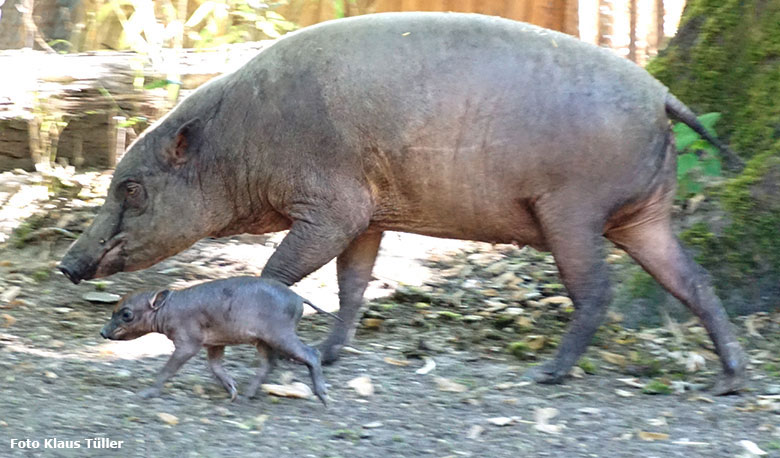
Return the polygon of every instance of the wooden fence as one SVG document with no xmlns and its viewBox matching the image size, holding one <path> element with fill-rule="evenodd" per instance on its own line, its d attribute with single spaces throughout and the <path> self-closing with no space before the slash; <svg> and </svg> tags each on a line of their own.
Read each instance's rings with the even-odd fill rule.
<svg viewBox="0 0 780 458">
<path fill-rule="evenodd" d="M 302 27 L 338 17 L 393 11 L 449 11 L 488 14 L 531 23 L 577 36 L 584 40 L 598 45 L 612 48 L 617 53 L 642 65 L 662 47 L 666 37 L 674 36 L 685 0 L 292 0 L 278 11 Z"/>
</svg>

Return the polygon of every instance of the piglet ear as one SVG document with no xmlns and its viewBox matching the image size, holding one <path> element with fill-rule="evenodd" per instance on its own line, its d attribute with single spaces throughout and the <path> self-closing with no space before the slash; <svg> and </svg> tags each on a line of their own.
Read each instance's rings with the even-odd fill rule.
<svg viewBox="0 0 780 458">
<path fill-rule="evenodd" d="M 167 159 L 170 164 L 176 167 L 183 165 L 189 160 L 194 150 L 193 146 L 195 140 L 201 129 L 201 121 L 197 118 L 193 118 L 185 123 L 179 128 L 174 136 L 173 140 L 167 150 Z"/>
<path fill-rule="evenodd" d="M 158 309 L 164 304 L 170 293 L 166 288 L 165 290 L 157 291 L 151 299 L 150 298 L 149 304 L 150 308 L 154 310 Z"/>
</svg>

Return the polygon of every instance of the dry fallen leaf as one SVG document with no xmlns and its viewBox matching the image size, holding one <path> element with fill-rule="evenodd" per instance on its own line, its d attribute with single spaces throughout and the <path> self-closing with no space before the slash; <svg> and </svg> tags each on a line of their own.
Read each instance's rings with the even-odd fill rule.
<svg viewBox="0 0 780 458">
<path fill-rule="evenodd" d="M 759 448 L 754 442 L 747 440 L 742 440 L 737 443 L 741 446 L 749 453 L 753 456 L 762 456 L 767 455 L 767 452 Z"/>
<path fill-rule="evenodd" d="M 374 387 L 372 383 L 371 378 L 367 376 L 361 376 L 353 379 L 348 382 L 348 386 L 352 388 L 356 391 L 358 395 L 365 397 L 372 396 L 374 393 Z"/>
<path fill-rule="evenodd" d="M 610 364 L 614 364 L 623 367 L 626 365 L 627 360 L 625 356 L 618 354 L 605 351 L 601 350 L 600 353 L 601 357 Z"/>
<path fill-rule="evenodd" d="M 262 384 L 260 389 L 269 394 L 282 397 L 299 398 L 305 399 L 311 397 L 313 394 L 310 388 L 306 384 L 299 382 L 294 382 L 288 385 L 270 384 Z"/>
<path fill-rule="evenodd" d="M 407 366 L 411 363 L 407 360 L 400 360 L 388 357 L 385 357 L 384 360 L 386 363 L 397 366 Z"/>
<path fill-rule="evenodd" d="M 424 356 L 422 358 L 425 362 L 424 366 L 416 370 L 415 373 L 419 375 L 425 375 L 431 372 L 436 366 L 436 364 L 432 357 Z"/>
<path fill-rule="evenodd" d="M 546 345 L 547 339 L 544 335 L 530 335 L 525 337 L 525 341 L 529 349 L 534 352 L 537 352 L 542 349 Z"/>
<path fill-rule="evenodd" d="M 13 326 L 16 322 L 18 320 L 12 316 L 8 314 L 2 314 L 0 317 L 4 320 L 3 323 L 3 327 L 9 327 Z"/>
<path fill-rule="evenodd" d="M 362 324 L 364 328 L 371 329 L 379 329 L 384 321 L 382 319 L 374 318 L 366 318 L 362 320 Z"/>
<path fill-rule="evenodd" d="M 178 417 L 168 413 L 160 412 L 161 413 L 157 413 L 157 417 L 162 421 L 167 424 L 172 426 L 176 425 L 180 422 L 179 421 Z"/>
<path fill-rule="evenodd" d="M 648 441 L 668 440 L 670 434 L 653 432 L 640 431 L 636 434 L 641 440 Z"/>
<path fill-rule="evenodd" d="M 454 392 L 458 393 L 467 391 L 469 389 L 464 385 L 460 384 L 449 379 L 441 377 L 437 377 L 434 379 L 437 387 L 440 391 L 450 392 Z"/>
<path fill-rule="evenodd" d="M 745 321 L 745 326 L 747 331 L 749 335 L 759 338 L 764 338 L 757 330 L 760 324 L 759 321 L 760 317 L 754 314 L 747 317 Z"/>
<path fill-rule="evenodd" d="M 629 386 L 636 388 L 643 388 L 645 385 L 637 378 L 618 378 L 617 380 Z"/>
</svg>

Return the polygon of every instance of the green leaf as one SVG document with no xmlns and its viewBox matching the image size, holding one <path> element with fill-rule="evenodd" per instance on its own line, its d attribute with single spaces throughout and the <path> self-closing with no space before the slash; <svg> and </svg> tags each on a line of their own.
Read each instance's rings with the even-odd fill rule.
<svg viewBox="0 0 780 458">
<path fill-rule="evenodd" d="M 686 125 L 682 123 L 678 123 L 674 125 L 673 130 L 675 136 L 676 146 L 678 151 L 681 152 L 688 148 L 691 144 L 700 139 L 700 136 L 694 131 Z"/>
<path fill-rule="evenodd" d="M 143 88 L 147 90 L 156 89 L 164 87 L 168 84 L 168 81 L 164 79 L 158 79 L 160 80 L 156 80 L 144 85 Z"/>
<path fill-rule="evenodd" d="M 691 153 L 686 153 L 678 157 L 677 175 L 679 179 L 683 177 L 691 170 L 699 164 L 699 159 L 695 154 Z"/>
<path fill-rule="evenodd" d="M 709 131 L 714 132 L 714 125 L 720 120 L 721 114 L 716 112 L 707 113 L 702 115 L 698 117 L 699 122 Z"/>
<path fill-rule="evenodd" d="M 702 161 L 702 165 L 703 173 L 708 176 L 721 176 L 722 172 L 721 162 L 719 158 L 713 157 Z"/>
<path fill-rule="evenodd" d="M 343 18 L 345 14 L 345 6 L 343 1 L 341 0 L 333 0 L 333 2 L 334 14 L 335 18 Z"/>
</svg>

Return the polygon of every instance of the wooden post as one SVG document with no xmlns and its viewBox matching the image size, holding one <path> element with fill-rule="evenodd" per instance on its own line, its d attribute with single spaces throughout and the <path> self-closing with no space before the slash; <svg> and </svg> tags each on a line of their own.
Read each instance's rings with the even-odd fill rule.
<svg viewBox="0 0 780 458">
<path fill-rule="evenodd" d="M 114 163 L 109 165 L 112 169 L 116 164 L 121 159 L 125 152 L 126 144 L 126 127 L 123 126 L 127 119 L 123 116 L 115 116 L 113 119 L 113 125 L 115 128 L 115 140 L 113 144 L 114 148 L 113 159 Z"/>
<path fill-rule="evenodd" d="M 35 41 L 35 33 L 36 31 L 33 19 L 34 0 L 23 0 L 21 6 L 23 21 L 24 38 L 23 45 L 24 48 L 32 49 Z"/>
<path fill-rule="evenodd" d="M 656 26 L 656 33 L 655 40 L 654 44 L 656 52 L 662 47 L 665 36 L 665 7 L 664 0 L 655 0 Z"/>
<path fill-rule="evenodd" d="M 611 47 L 613 38 L 612 36 L 613 30 L 612 26 L 613 16 L 612 0 L 599 0 L 599 17 L 598 40 L 598 45 L 600 46 Z"/>
<path fill-rule="evenodd" d="M 637 0 L 629 0 L 629 32 L 628 55 L 629 61 L 638 62 L 637 49 Z"/>
</svg>

